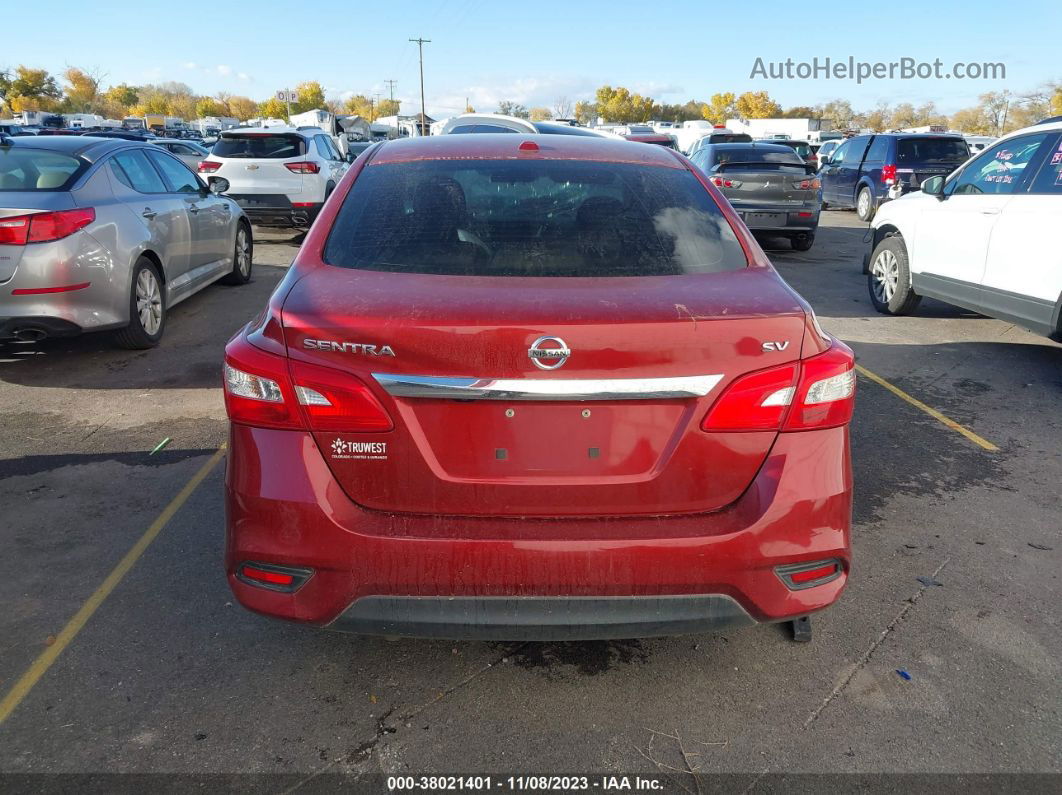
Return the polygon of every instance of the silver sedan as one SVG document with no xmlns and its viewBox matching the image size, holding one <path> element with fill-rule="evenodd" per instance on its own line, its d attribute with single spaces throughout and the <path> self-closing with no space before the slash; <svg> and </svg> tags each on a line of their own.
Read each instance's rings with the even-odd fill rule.
<svg viewBox="0 0 1062 795">
<path fill-rule="evenodd" d="M 30 341 L 94 330 L 115 329 L 117 343 L 127 348 L 150 348 L 161 340 L 170 307 L 216 281 L 241 285 L 250 281 L 252 264 L 252 228 L 237 203 L 220 194 L 228 187 L 222 179 L 208 189 L 196 174 L 177 158 L 154 144 L 84 136 L 0 138 L 0 338 Z"/>
</svg>

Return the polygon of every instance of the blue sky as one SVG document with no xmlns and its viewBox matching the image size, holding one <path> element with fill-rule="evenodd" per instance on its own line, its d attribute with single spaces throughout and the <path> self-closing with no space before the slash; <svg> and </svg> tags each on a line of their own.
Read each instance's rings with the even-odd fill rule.
<svg viewBox="0 0 1062 795">
<path fill-rule="evenodd" d="M 419 105 L 417 47 L 406 40 L 419 35 L 433 40 L 424 46 L 428 114 L 438 117 L 461 111 L 466 95 L 479 111 L 495 110 L 500 99 L 550 107 L 556 97 L 590 98 L 599 84 L 622 85 L 668 102 L 703 99 L 718 91 L 766 90 L 783 105 L 812 104 L 843 96 L 859 110 L 879 103 L 935 101 L 946 112 L 972 104 L 979 93 L 1007 88 L 1020 93 L 1062 77 L 1062 3 L 1031 0 L 1012 6 L 978 0 L 956 3 L 939 0 L 822 3 L 804 2 L 731 2 L 554 0 L 463 0 L 368 2 L 241 0 L 154 3 L 149 0 L 99 0 L 95 2 L 18 2 L 18 34 L 8 30 L 0 50 L 0 69 L 24 63 L 60 72 L 68 65 L 100 69 L 107 84 L 180 80 L 204 95 L 224 91 L 262 99 L 280 88 L 310 79 L 319 79 L 331 95 L 387 93 L 386 79 L 397 79 L 396 95 L 410 113 Z M 1004 62 L 1007 79 L 949 80 L 871 80 L 860 85 L 848 80 L 750 80 L 754 59 L 809 61 L 815 57 L 887 63 L 905 56 L 920 61 L 942 60 L 947 71 L 954 62 Z"/>
</svg>

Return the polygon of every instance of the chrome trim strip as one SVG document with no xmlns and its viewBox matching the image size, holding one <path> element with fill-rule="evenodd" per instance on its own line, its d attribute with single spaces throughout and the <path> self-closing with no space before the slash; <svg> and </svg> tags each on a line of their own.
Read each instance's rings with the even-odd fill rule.
<svg viewBox="0 0 1062 795">
<path fill-rule="evenodd" d="M 617 379 L 495 379 L 483 378 L 405 375 L 374 373 L 373 377 L 390 395 L 398 397 L 517 401 L 571 401 L 672 399 L 702 397 L 710 393 L 723 378 L 723 374 L 677 377 Z"/>
</svg>

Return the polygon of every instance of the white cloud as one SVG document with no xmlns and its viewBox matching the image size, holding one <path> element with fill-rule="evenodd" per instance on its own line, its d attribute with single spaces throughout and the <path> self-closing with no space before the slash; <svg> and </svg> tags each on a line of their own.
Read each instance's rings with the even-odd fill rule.
<svg viewBox="0 0 1062 795">
<path fill-rule="evenodd" d="M 601 82 L 589 77 L 558 77 L 528 78 L 468 86 L 462 92 L 428 96 L 427 101 L 430 116 L 433 108 L 436 116 L 463 112 L 466 99 L 479 112 L 495 112 L 500 101 L 507 100 L 531 107 L 550 107 L 557 97 L 564 96 L 573 102 L 585 99 L 591 99 L 596 88 Z"/>
<path fill-rule="evenodd" d="M 218 75 L 225 77 L 231 76 L 232 72 L 232 68 L 225 64 L 219 64 L 214 68 Z"/>
<path fill-rule="evenodd" d="M 187 70 L 196 70 L 198 67 L 197 63 L 193 61 L 183 63 L 183 68 Z"/>
<path fill-rule="evenodd" d="M 251 82 L 252 78 L 248 74 L 244 72 L 239 72 L 237 75 L 237 79 L 243 82 Z"/>
</svg>

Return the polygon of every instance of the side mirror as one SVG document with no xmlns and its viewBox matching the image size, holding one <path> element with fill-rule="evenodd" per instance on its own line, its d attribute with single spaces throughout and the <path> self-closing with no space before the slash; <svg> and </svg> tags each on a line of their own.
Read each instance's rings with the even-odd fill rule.
<svg viewBox="0 0 1062 795">
<path fill-rule="evenodd" d="M 215 177 L 210 180 L 209 187 L 210 192 L 215 195 L 225 194 L 230 188 L 230 184 L 228 180 L 222 177 Z"/>
<path fill-rule="evenodd" d="M 944 175 L 936 175 L 924 180 L 921 184 L 921 190 L 924 194 L 935 196 L 940 200 L 944 199 L 943 190 L 945 179 Z"/>
<path fill-rule="evenodd" d="M 352 152 L 347 152 L 345 157 L 345 161 L 349 164 L 353 163 L 357 157 L 356 153 Z"/>
</svg>

